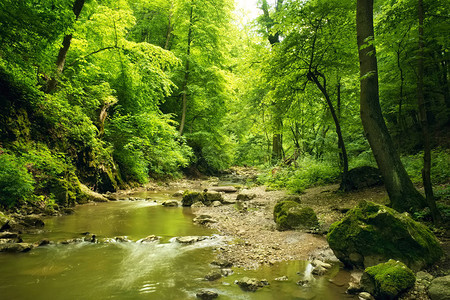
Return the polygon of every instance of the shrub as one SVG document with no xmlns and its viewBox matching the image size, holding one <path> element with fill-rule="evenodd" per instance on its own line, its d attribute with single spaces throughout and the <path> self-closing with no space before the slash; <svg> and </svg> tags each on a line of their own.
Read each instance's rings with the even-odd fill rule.
<svg viewBox="0 0 450 300">
<path fill-rule="evenodd" d="M 269 170 L 258 178 L 259 182 L 275 189 L 282 188 L 286 188 L 292 192 L 297 193 L 301 193 L 307 188 L 313 186 L 333 183 L 338 180 L 340 172 L 338 167 L 329 162 L 315 160 L 311 158 L 304 158 L 298 162 L 298 166 L 293 166 L 276 169 L 277 171 L 273 172 L 273 169 Z"/>
<path fill-rule="evenodd" d="M 34 187 L 34 181 L 32 175 L 27 170 L 22 161 L 12 154 L 2 153 L 0 156 L 0 204 L 6 207 L 14 207 L 20 200 L 25 200 L 33 193 Z"/>
</svg>

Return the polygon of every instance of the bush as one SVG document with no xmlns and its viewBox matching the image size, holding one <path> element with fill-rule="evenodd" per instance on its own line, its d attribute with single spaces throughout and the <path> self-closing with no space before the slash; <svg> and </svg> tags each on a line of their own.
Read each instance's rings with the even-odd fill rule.
<svg viewBox="0 0 450 300">
<path fill-rule="evenodd" d="M 22 161 L 14 155 L 5 153 L 0 153 L 0 205 L 7 207 L 12 207 L 18 204 L 19 201 L 27 199 L 34 192 L 34 181 L 32 175 L 27 170 Z"/>
<path fill-rule="evenodd" d="M 431 178 L 434 185 L 439 184 L 448 183 L 450 176 L 450 150 L 435 149 L 432 152 Z M 418 154 L 408 156 L 404 156 L 401 158 L 404 165 L 413 183 L 418 184 L 422 184 L 422 178 L 421 171 L 423 167 L 423 152 L 416 153 Z"/>
<path fill-rule="evenodd" d="M 292 166 L 284 168 L 278 168 L 267 170 L 268 171 L 257 179 L 260 183 L 265 184 L 274 189 L 282 188 L 286 188 L 292 192 L 297 193 L 301 193 L 307 188 L 312 186 L 335 183 L 338 180 L 340 173 L 338 166 L 336 166 L 329 162 L 315 160 L 311 158 L 304 158 L 298 162 L 298 166 Z"/>
</svg>

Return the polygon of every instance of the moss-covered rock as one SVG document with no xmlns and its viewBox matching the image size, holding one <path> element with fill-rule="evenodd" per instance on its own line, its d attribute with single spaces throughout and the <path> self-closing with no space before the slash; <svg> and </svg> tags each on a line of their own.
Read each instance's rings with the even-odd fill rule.
<svg viewBox="0 0 450 300">
<path fill-rule="evenodd" d="M 360 268 L 372 266 L 390 259 L 400 260 L 415 271 L 431 264 L 441 257 L 442 250 L 437 239 L 426 226 L 416 222 L 406 213 L 402 214 L 388 207 L 370 202 L 362 201 L 359 205 L 349 211 L 342 220 L 331 225 L 327 238 L 329 244 L 335 255 L 347 266 Z"/>
<path fill-rule="evenodd" d="M 204 195 L 204 204 L 208 203 L 212 203 L 216 201 L 218 201 L 222 202 L 224 199 L 222 193 L 214 191 L 208 191 L 203 193 Z"/>
<path fill-rule="evenodd" d="M 432 300 L 449 300 L 450 298 L 450 275 L 447 275 L 447 276 L 435 278 L 431 283 L 428 292 L 428 294 Z"/>
<path fill-rule="evenodd" d="M 199 202 L 204 203 L 205 201 L 204 193 L 200 192 L 189 191 L 185 191 L 183 194 L 182 202 L 182 206 L 189 207 L 196 202 Z"/>
<path fill-rule="evenodd" d="M 402 292 L 414 286 L 415 280 L 415 275 L 404 263 L 390 259 L 387 263 L 383 263 L 367 268 L 363 274 L 361 280 L 361 286 L 363 290 L 368 292 L 373 295 L 377 299 L 394 299 Z"/>
<path fill-rule="evenodd" d="M 0 212 L 0 229 L 4 228 L 2 227 L 5 226 L 10 220 L 11 219 L 2 212 Z"/>
<path fill-rule="evenodd" d="M 317 217 L 313 209 L 308 207 L 302 207 L 299 203 L 292 201 L 281 201 L 275 205 L 274 210 L 274 220 L 277 226 L 277 230 L 300 229 L 305 229 L 319 226 Z"/>
</svg>

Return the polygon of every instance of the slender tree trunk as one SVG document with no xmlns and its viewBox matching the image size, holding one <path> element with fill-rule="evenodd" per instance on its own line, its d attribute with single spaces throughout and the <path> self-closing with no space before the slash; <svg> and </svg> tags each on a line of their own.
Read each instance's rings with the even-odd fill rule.
<svg viewBox="0 0 450 300">
<path fill-rule="evenodd" d="M 173 29 L 172 19 L 173 15 L 173 8 L 174 4 L 173 1 L 170 1 L 171 5 L 169 9 L 168 24 L 166 36 L 166 40 L 165 42 L 164 49 L 169 50 L 170 50 L 169 45 L 170 47 L 170 42 Z"/>
<path fill-rule="evenodd" d="M 424 165 L 422 171 L 422 177 L 425 191 L 426 199 L 432 215 L 434 223 L 437 224 L 441 222 L 441 217 L 437 209 L 434 197 L 431 180 L 431 146 L 428 121 L 423 89 L 424 87 L 424 29 L 424 17 L 423 0 L 418 0 L 419 37 L 419 48 L 418 69 L 417 93 L 419 114 L 422 130 L 424 153 Z"/>
<path fill-rule="evenodd" d="M 188 34 L 186 60 L 185 69 L 185 73 L 183 86 L 182 97 L 182 116 L 180 124 L 179 133 L 181 135 L 183 135 L 183 131 L 185 126 L 186 115 L 187 109 L 187 88 L 189 80 L 190 64 L 190 57 L 192 38 L 193 6 L 191 1 L 190 15 L 189 24 Z"/>
<path fill-rule="evenodd" d="M 56 89 L 58 78 L 61 74 L 63 72 L 67 54 L 70 47 L 71 42 L 72 38 L 72 33 L 64 36 L 62 47 L 59 51 L 56 63 L 57 68 L 55 76 L 51 78 L 47 84 L 45 92 L 48 93 L 52 93 Z M 75 20 L 77 21 L 86 0 L 75 0 L 72 10 L 75 16 Z"/>
<path fill-rule="evenodd" d="M 393 208 L 399 211 L 407 211 L 412 212 L 425 206 L 426 202 L 424 198 L 414 187 L 394 147 L 393 142 L 384 121 L 379 101 L 378 78 L 377 62 L 374 41 L 373 18 L 373 0 L 357 0 L 357 11 L 356 15 L 357 35 L 357 40 L 359 52 L 360 70 L 360 110 L 361 118 L 364 130 L 381 173 Z"/>
<path fill-rule="evenodd" d="M 342 163 L 343 168 L 342 179 L 340 189 L 344 190 L 344 191 L 348 190 L 347 186 L 348 182 L 347 183 L 348 165 L 348 157 L 345 146 L 338 116 L 335 110 L 327 90 L 325 76 L 322 74 L 317 75 L 323 77 L 323 85 L 319 80 L 316 74 L 312 72 L 308 72 L 308 79 L 313 81 L 325 97 L 326 101 L 335 124 L 335 127 L 338 138 L 338 147 L 341 151 Z"/>
</svg>

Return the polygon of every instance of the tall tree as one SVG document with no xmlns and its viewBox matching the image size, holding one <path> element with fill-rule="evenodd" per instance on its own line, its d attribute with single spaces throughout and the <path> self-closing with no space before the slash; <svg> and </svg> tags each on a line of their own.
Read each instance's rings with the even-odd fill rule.
<svg viewBox="0 0 450 300">
<path fill-rule="evenodd" d="M 395 148 L 383 118 L 379 100 L 378 71 L 374 40 L 373 13 L 373 0 L 357 0 L 356 22 L 357 36 L 357 44 L 359 49 L 360 73 L 360 110 L 361 118 L 365 133 L 370 145 L 378 166 L 382 174 L 389 197 L 393 208 L 399 211 L 407 211 L 412 212 L 425 206 L 425 199 L 414 187 L 403 165 Z"/>
<path fill-rule="evenodd" d="M 260 7 L 264 14 L 259 18 L 259 21 L 264 28 L 268 40 L 272 48 L 273 47 L 280 42 L 280 32 L 277 30 L 274 31 L 273 27 L 276 25 L 275 18 L 277 13 L 280 12 L 283 4 L 283 0 L 277 0 L 275 4 L 275 8 L 274 15 L 271 15 L 270 10 L 269 12 L 270 7 L 267 0 L 262 0 Z M 272 160 L 277 163 L 283 156 L 283 121 L 282 114 L 279 110 L 277 102 L 276 101 L 271 105 L 275 106 L 274 109 L 275 110 L 273 120 L 273 124 L 274 130 L 272 138 Z"/>
<path fill-rule="evenodd" d="M 418 106 L 422 132 L 424 153 L 422 175 L 423 182 L 427 203 L 431 211 L 433 219 L 435 223 L 441 223 L 441 215 L 437 209 L 434 197 L 431 179 L 431 145 L 428 120 L 427 115 L 427 109 L 425 104 L 424 89 L 424 11 L 423 0 L 418 0 L 418 14 L 419 28 L 418 26 L 419 42 L 418 44 L 419 48 L 418 66 L 417 75 L 417 94 Z"/>
<path fill-rule="evenodd" d="M 70 34 L 65 35 L 62 43 L 62 46 L 59 51 L 56 63 L 56 74 L 48 81 L 47 86 L 45 92 L 50 93 L 54 91 L 57 85 L 57 82 L 59 77 L 63 71 L 68 51 L 70 47 L 71 41 L 73 36 L 70 32 Z M 85 0 L 75 0 L 72 10 L 75 17 L 75 22 L 79 17 L 85 2 Z"/>
</svg>

